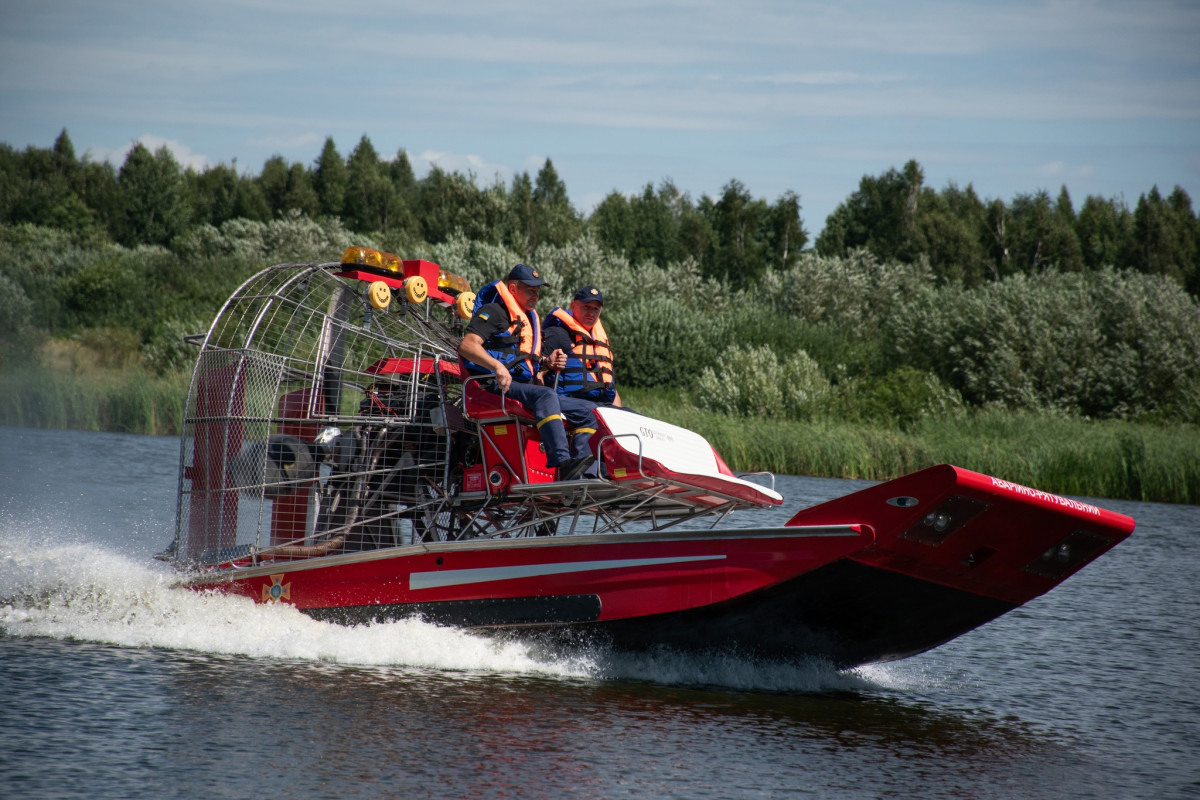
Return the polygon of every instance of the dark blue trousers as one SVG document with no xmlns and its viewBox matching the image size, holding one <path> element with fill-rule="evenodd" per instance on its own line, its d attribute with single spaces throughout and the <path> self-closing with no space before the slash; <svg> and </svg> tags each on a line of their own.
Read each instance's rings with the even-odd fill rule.
<svg viewBox="0 0 1200 800">
<path fill-rule="evenodd" d="M 514 381 L 507 392 L 508 396 L 520 402 L 533 413 L 538 430 L 547 455 L 547 466 L 554 467 L 575 456 L 590 454 L 588 440 L 590 433 L 584 434 L 582 444 L 578 435 L 575 440 L 569 448 L 566 433 L 566 427 L 587 429 L 594 433 L 596 421 L 593 411 L 597 404 L 575 398 L 558 395 L 553 388 Z M 499 393 L 494 383 L 488 382 L 488 390 Z"/>
</svg>

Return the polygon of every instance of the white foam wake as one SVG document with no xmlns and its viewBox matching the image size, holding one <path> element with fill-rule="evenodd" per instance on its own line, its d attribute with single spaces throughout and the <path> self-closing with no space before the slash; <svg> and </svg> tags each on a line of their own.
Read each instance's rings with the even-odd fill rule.
<svg viewBox="0 0 1200 800">
<path fill-rule="evenodd" d="M 629 655 L 587 650 L 549 655 L 527 645 L 414 620 L 350 627 L 314 620 L 287 605 L 261 605 L 249 599 L 174 587 L 175 575 L 166 565 L 137 560 L 89 542 L 38 543 L 32 536 L 2 532 L 0 536 L 0 631 L 11 636 L 52 637 L 142 648 L 165 648 L 206 653 L 339 664 L 505 673 L 605 680 L 633 680 L 675 685 L 727 687 L 741 690 L 807 692 L 863 689 L 876 682 L 860 671 L 841 674 L 824 663 L 766 664 L 733 657 L 668 654 Z"/>
</svg>

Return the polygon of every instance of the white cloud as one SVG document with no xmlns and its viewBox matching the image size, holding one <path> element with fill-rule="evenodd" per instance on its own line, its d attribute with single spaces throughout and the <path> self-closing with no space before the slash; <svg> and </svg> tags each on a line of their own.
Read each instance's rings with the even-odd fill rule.
<svg viewBox="0 0 1200 800">
<path fill-rule="evenodd" d="M 1043 177 L 1057 178 L 1065 174 L 1066 170 L 1066 165 L 1061 161 L 1054 161 L 1040 165 L 1035 169 L 1035 173 Z"/>
<path fill-rule="evenodd" d="M 277 152 L 290 152 L 303 149 L 313 149 L 318 151 L 323 144 L 325 137 L 314 132 L 308 132 L 293 135 L 277 134 L 259 138 L 251 138 L 245 141 L 248 145 L 265 149 L 271 149 Z"/>
<path fill-rule="evenodd" d="M 1040 177 L 1057 179 L 1078 178 L 1088 178 L 1094 176 L 1095 168 L 1091 165 L 1069 165 L 1062 161 L 1053 161 L 1039 165 L 1033 172 Z"/>
<path fill-rule="evenodd" d="M 114 149 L 96 145 L 89 145 L 86 152 L 96 161 L 105 161 L 119 168 L 123 164 L 131 150 L 140 142 L 144 147 L 153 152 L 164 146 L 170 151 L 177 162 L 185 169 L 189 167 L 202 171 L 210 162 L 207 155 L 193 153 L 190 147 L 176 140 L 171 140 L 151 134 L 145 134 L 120 148 Z"/>
<path fill-rule="evenodd" d="M 821 86 L 832 85 L 845 86 L 859 84 L 893 83 L 910 79 L 905 76 L 897 74 L 866 74 L 851 72 L 841 72 L 825 71 L 823 72 L 789 73 L 747 78 L 744 82 L 786 85 L 816 85 Z"/>
<path fill-rule="evenodd" d="M 547 157 L 543 155 L 529 155 L 524 158 L 521 165 L 521 171 L 534 176 L 544 167 Z"/>
<path fill-rule="evenodd" d="M 435 165 L 446 172 L 458 172 L 465 175 L 471 174 L 485 183 L 490 183 L 492 178 L 498 175 L 502 178 L 510 173 L 510 169 L 505 165 L 490 163 L 480 156 L 472 154 L 461 154 L 441 151 L 425 150 L 410 160 L 416 175 L 428 172 L 429 168 Z"/>
</svg>

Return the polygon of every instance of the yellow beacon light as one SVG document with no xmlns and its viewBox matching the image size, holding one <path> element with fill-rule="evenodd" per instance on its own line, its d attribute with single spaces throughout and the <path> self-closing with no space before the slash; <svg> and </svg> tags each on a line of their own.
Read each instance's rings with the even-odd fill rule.
<svg viewBox="0 0 1200 800">
<path fill-rule="evenodd" d="M 344 266 L 365 266 L 380 269 L 384 269 L 384 263 L 382 255 L 379 251 L 370 248 L 351 246 L 344 252 L 340 263 Z"/>
<path fill-rule="evenodd" d="M 382 265 L 385 270 L 396 273 L 403 273 L 403 268 L 402 259 L 392 253 L 381 252 Z"/>
<path fill-rule="evenodd" d="M 469 282 L 463 277 L 445 270 L 440 270 L 437 283 L 437 287 L 443 290 L 450 289 L 460 294 L 470 292 L 471 288 Z"/>
</svg>

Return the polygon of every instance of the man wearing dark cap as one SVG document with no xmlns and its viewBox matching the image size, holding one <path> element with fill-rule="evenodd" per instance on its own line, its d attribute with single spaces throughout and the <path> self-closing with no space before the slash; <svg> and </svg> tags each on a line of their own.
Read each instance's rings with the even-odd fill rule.
<svg viewBox="0 0 1200 800">
<path fill-rule="evenodd" d="M 575 294 L 569 311 L 556 307 L 547 318 L 544 342 L 546 349 L 560 349 L 567 353 L 565 366 L 558 372 L 556 388 L 560 394 L 587 400 L 599 404 L 620 407 L 622 403 L 614 382 L 612 350 L 607 334 L 600 320 L 604 299 L 600 289 L 591 285 L 580 288 Z"/>
<path fill-rule="evenodd" d="M 489 390 L 509 396 L 525 405 L 533 414 L 546 452 L 548 466 L 558 468 L 558 479 L 564 481 L 577 479 L 595 460 L 591 455 L 571 456 L 563 421 L 564 415 L 574 427 L 594 427 L 593 403 L 567 396 L 559 396 L 554 389 L 542 385 L 538 373 L 543 369 L 563 369 L 568 359 L 563 350 L 553 350 L 549 356 L 542 356 L 541 328 L 535 307 L 545 282 L 536 270 L 524 264 L 516 264 L 504 282 L 498 281 L 481 289 L 475 313 L 468 325 L 458 351 L 464 365 L 471 374 L 495 374 Z"/>
<path fill-rule="evenodd" d="M 593 285 L 581 287 L 574 295 L 569 311 L 556 307 L 547 318 L 544 336 L 544 348 L 555 351 L 561 350 L 567 354 L 565 365 L 557 370 L 552 380 L 561 400 L 581 400 L 600 405 L 621 407 L 622 403 L 613 378 L 613 355 L 606 331 L 600 320 L 604 299 L 601 290 Z M 590 452 L 590 437 L 596 430 L 594 420 L 591 424 L 574 426 L 571 447 L 573 453 Z M 585 473 L 585 477 L 594 477 L 599 469 L 594 467 Z"/>
</svg>

